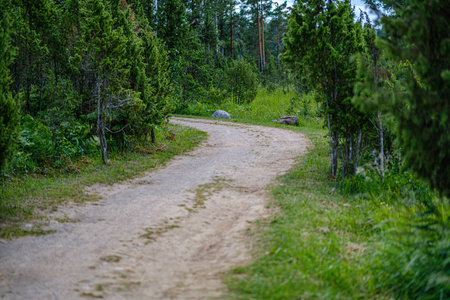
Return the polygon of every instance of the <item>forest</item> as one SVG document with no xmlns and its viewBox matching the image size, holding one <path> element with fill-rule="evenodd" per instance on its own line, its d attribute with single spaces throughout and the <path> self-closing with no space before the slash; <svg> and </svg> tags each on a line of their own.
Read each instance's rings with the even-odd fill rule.
<svg viewBox="0 0 450 300">
<path fill-rule="evenodd" d="M 445 299 L 450 297 L 450 14 L 450 0 L 365 0 L 366 5 L 378 16 L 375 21 L 365 12 L 356 10 L 348 0 L 295 1 L 292 6 L 269 0 L 0 0 L 0 185 L 7 187 L 15 178 L 73 172 L 73 166 L 86 159 L 98 160 L 107 165 L 111 156 L 154 149 L 159 139 L 168 135 L 167 120 L 172 114 L 208 117 L 217 109 L 226 109 L 240 120 L 267 125 L 273 114 L 252 110 L 264 94 L 272 97 L 274 109 L 286 102 L 283 114 L 297 115 L 303 124 L 310 123 L 326 130 L 327 163 L 325 181 L 335 186 L 342 195 L 364 197 L 378 203 L 393 203 L 406 233 L 398 231 L 393 238 L 395 244 L 384 253 L 399 264 L 380 267 L 388 274 L 385 281 L 372 288 L 377 294 L 380 287 L 400 299 Z M 369 236 L 375 235 L 384 225 L 372 225 Z M 0 210 L 7 210 L 8 201 L 0 197 Z"/>
</svg>

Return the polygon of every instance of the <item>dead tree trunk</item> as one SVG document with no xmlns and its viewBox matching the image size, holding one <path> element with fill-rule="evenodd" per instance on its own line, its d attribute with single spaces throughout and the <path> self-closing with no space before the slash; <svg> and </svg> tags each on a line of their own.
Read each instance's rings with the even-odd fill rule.
<svg viewBox="0 0 450 300">
<path fill-rule="evenodd" d="M 332 133 L 333 143 L 332 148 L 332 152 L 331 171 L 331 175 L 336 178 L 338 166 L 338 159 L 339 139 L 339 134 L 335 129 Z"/>
</svg>

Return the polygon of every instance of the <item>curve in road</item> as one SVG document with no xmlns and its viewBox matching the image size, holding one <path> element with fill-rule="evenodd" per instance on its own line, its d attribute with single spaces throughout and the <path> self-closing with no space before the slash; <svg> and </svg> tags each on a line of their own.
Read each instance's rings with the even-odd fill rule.
<svg viewBox="0 0 450 300">
<path fill-rule="evenodd" d="M 0 243 L 0 297 L 7 299 L 76 299 L 88 297 L 102 297 L 108 299 L 202 299 L 219 296 L 223 291 L 221 276 L 230 268 L 248 263 L 251 258 L 251 239 L 245 234 L 251 222 L 269 215 L 266 205 L 268 200 L 267 187 L 276 177 L 291 168 L 296 157 L 306 153 L 309 142 L 302 134 L 283 129 L 209 120 L 172 118 L 171 123 L 194 127 L 208 133 L 208 140 L 187 155 L 177 157 L 163 168 L 131 181 L 111 186 L 91 186 L 90 191 L 100 194 L 102 200 L 97 203 L 63 209 L 57 213 L 79 221 L 75 223 L 52 223 L 49 229 L 55 229 L 57 233 L 38 237 L 27 237 Z"/>
</svg>

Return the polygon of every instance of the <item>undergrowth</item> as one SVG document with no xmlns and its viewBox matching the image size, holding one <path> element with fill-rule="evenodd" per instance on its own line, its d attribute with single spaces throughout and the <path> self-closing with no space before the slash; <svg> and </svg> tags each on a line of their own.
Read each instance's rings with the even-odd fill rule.
<svg viewBox="0 0 450 300">
<path fill-rule="evenodd" d="M 383 181 L 377 171 L 367 166 L 357 176 L 337 181 L 329 177 L 329 148 L 326 131 L 323 127 L 323 122 L 315 117 L 316 110 L 313 101 L 307 99 L 290 108 L 300 119 L 300 127 L 291 129 L 307 134 L 313 145 L 308 154 L 301 157 L 294 168 L 280 179 L 281 184 L 273 189 L 273 201 L 281 210 L 272 220 L 260 222 L 251 232 L 259 246 L 254 254 L 255 260 L 252 264 L 232 270 L 226 279 L 229 289 L 228 298 L 233 299 L 450 299 L 450 284 L 449 227 L 450 205 L 448 199 L 439 198 L 424 182 L 416 178 L 415 174 L 398 167 L 387 173 Z M 288 107 L 289 97 L 284 96 L 271 104 L 274 111 Z M 257 115 L 247 119 L 254 123 L 265 123 L 268 118 L 260 119 Z M 263 106 L 265 111 L 271 109 Z"/>
<path fill-rule="evenodd" d="M 196 102 L 189 105 L 183 110 L 177 113 L 187 115 L 205 117 L 209 117 L 217 110 L 225 110 L 230 114 L 233 120 L 238 121 L 258 123 L 266 123 L 279 118 L 288 114 L 293 114 L 298 116 L 302 116 L 307 120 L 310 116 L 315 117 L 317 113 L 317 107 L 314 101 L 314 94 L 303 95 L 300 101 L 297 94 L 292 89 L 288 92 L 282 89 L 277 89 L 270 91 L 259 87 L 255 100 L 250 103 L 239 105 L 228 99 L 219 105 L 215 105 L 208 103 Z"/>
<path fill-rule="evenodd" d="M 108 165 L 103 165 L 98 155 L 91 157 L 87 156 L 73 162 L 68 168 L 60 169 L 41 169 L 39 173 L 31 172 L 19 176 L 3 179 L 0 183 L 0 237 L 7 238 L 26 234 L 28 231 L 20 227 L 23 222 L 31 220 L 35 223 L 46 223 L 45 213 L 57 210 L 59 206 L 71 201 L 82 202 L 97 199 L 93 196 L 86 193 L 85 187 L 95 183 L 110 184 L 137 176 L 142 173 L 156 168 L 162 165 L 175 155 L 180 154 L 192 148 L 205 138 L 206 134 L 200 131 L 175 125 L 170 125 L 169 130 L 159 131 L 156 145 L 143 145 L 134 151 L 110 153 Z M 30 230 L 30 234 L 34 233 Z"/>
</svg>

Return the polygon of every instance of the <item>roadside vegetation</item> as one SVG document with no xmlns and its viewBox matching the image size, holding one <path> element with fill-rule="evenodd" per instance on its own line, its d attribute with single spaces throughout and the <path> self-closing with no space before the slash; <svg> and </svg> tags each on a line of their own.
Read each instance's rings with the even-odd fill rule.
<svg viewBox="0 0 450 300">
<path fill-rule="evenodd" d="M 54 210 L 71 199 L 76 202 L 93 199 L 84 193 L 83 187 L 95 183 L 111 183 L 131 177 L 162 164 L 173 155 L 191 148 L 205 136 L 200 132 L 165 125 L 170 114 L 208 117 L 217 109 L 227 110 L 233 120 L 280 127 L 271 121 L 285 115 L 299 116 L 299 126 L 289 128 L 306 134 L 312 142 L 311 152 L 300 158 L 296 168 L 280 178 L 281 184 L 273 190 L 273 204 L 281 209 L 272 220 L 263 220 L 251 232 L 258 243 L 253 264 L 235 269 L 226 279 L 232 299 L 450 299 L 450 145 L 448 96 L 450 92 L 449 0 L 368 0 L 364 1 L 381 16 L 375 23 L 364 13 L 355 12 L 347 0 L 299 1 L 289 9 L 272 1 L 105 0 L 36 1 L 0 0 L 0 219 L 2 237 L 47 233 L 38 226 L 27 232 L 19 224 L 32 219 L 47 222 L 43 212 Z"/>
<path fill-rule="evenodd" d="M 417 178 L 414 172 L 405 170 L 399 161 L 392 162 L 383 181 L 371 155 L 367 155 L 362 159 L 359 174 L 341 181 L 330 176 L 328 135 L 322 119 L 315 114 L 316 104 L 310 103 L 307 114 L 300 115 L 300 127 L 278 126 L 304 133 L 313 142 L 309 153 L 299 159 L 295 167 L 285 175 L 281 176 L 278 185 L 272 189 L 273 199 L 271 204 L 281 208 L 280 212 L 272 219 L 260 221 L 250 232 L 257 244 L 254 251 L 255 263 L 232 270 L 225 280 L 230 290 L 228 299 L 416 299 L 420 298 L 445 299 L 448 294 L 448 262 L 445 256 L 450 240 L 448 219 L 450 215 L 450 203 L 446 200 L 442 201 L 426 182 Z M 277 97 L 279 102 L 274 104 L 273 109 L 289 104 L 290 97 Z M 250 122 L 269 125 L 266 117 Z"/>
<path fill-rule="evenodd" d="M 156 144 L 141 145 L 139 148 L 127 151 L 119 151 L 111 153 L 109 164 L 104 165 L 97 152 L 73 162 L 64 168 L 45 167 L 36 172 L 31 172 L 4 179 L 0 184 L 0 238 L 9 238 L 24 235 L 46 234 L 40 227 L 47 224 L 52 211 L 57 211 L 60 206 L 76 203 L 81 204 L 85 202 L 98 200 L 96 196 L 88 193 L 86 187 L 96 184 L 111 184 L 136 177 L 145 172 L 154 170 L 162 166 L 175 155 L 179 155 L 197 146 L 199 142 L 206 138 L 206 134 L 200 131 L 175 125 L 171 125 L 156 131 Z M 24 222 L 33 224 L 33 228 L 23 228 Z"/>
<path fill-rule="evenodd" d="M 264 221 L 252 232 L 260 243 L 255 252 L 256 262 L 233 270 L 227 279 L 231 299 L 450 299 L 450 227 L 448 123 L 449 59 L 447 20 L 449 2 L 430 2 L 410 0 L 399 3 L 388 1 L 365 1 L 374 8 L 381 7 L 390 13 L 381 19 L 382 27 L 374 28 L 367 15 L 362 14 L 356 23 L 348 2 L 331 1 L 297 2 L 288 18 L 289 29 L 282 58 L 306 85 L 314 88 L 320 107 L 320 118 L 300 115 L 300 131 L 306 133 L 314 145 L 294 169 L 280 178 L 282 184 L 273 190 L 273 203 L 282 209 L 273 219 Z M 306 95 L 299 94 L 298 104 Z"/>
</svg>

